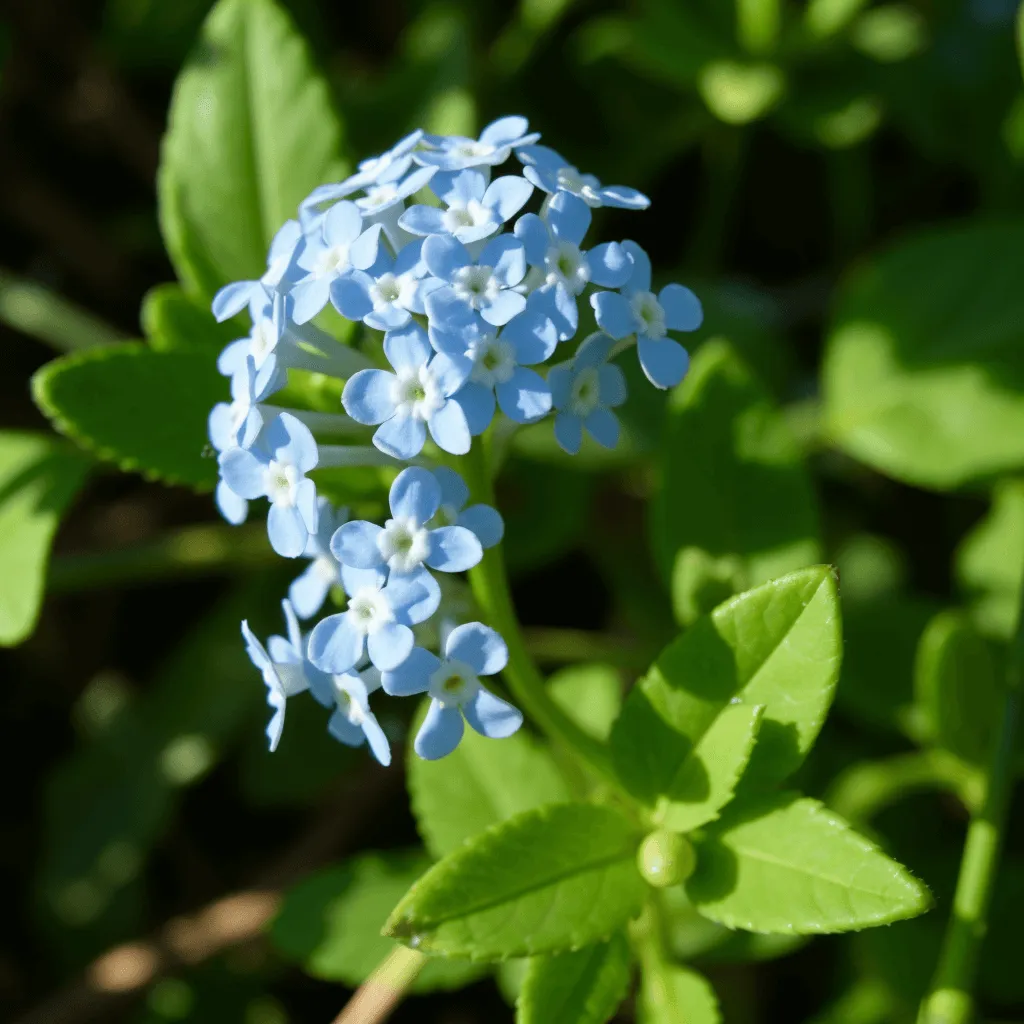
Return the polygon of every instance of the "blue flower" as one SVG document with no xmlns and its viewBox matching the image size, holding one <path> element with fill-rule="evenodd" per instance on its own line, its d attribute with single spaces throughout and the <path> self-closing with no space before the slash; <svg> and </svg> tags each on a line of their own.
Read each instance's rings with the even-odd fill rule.
<svg viewBox="0 0 1024 1024">
<path fill-rule="evenodd" d="M 598 332 L 586 338 L 570 361 L 552 367 L 548 374 L 548 383 L 551 389 L 556 412 L 554 430 L 556 441 L 568 454 L 576 454 L 580 448 L 584 429 L 601 445 L 610 449 L 617 445 L 619 437 L 619 421 L 610 410 L 626 401 L 626 384 L 621 369 L 607 361 L 615 342 L 608 335 Z"/>
<path fill-rule="evenodd" d="M 585 253 L 579 247 L 591 223 L 591 210 L 584 201 L 567 192 L 558 192 L 547 202 L 543 218 L 533 214 L 524 214 L 516 223 L 514 233 L 525 245 L 527 262 L 542 273 L 545 288 L 552 289 L 560 340 L 567 340 L 575 335 L 578 324 L 577 296 L 590 284 L 616 289 L 627 282 L 632 271 L 632 261 L 624 248 L 616 242 L 602 243 Z"/>
<path fill-rule="evenodd" d="M 233 492 L 224 481 L 220 480 L 217 485 L 215 492 L 215 504 L 222 517 L 231 525 L 240 525 L 245 522 L 248 516 L 248 501 Z"/>
<path fill-rule="evenodd" d="M 336 739 L 348 746 L 357 747 L 366 742 L 377 761 L 386 767 L 392 762 L 389 743 L 376 717 L 369 708 L 369 694 L 380 687 L 380 672 L 372 667 L 359 672 L 352 671 L 336 674 L 331 678 L 335 709 L 328 722 L 328 731 Z"/>
<path fill-rule="evenodd" d="M 431 181 L 431 190 L 445 203 L 446 209 L 423 205 L 412 205 L 398 219 L 399 226 L 414 235 L 449 234 L 466 244 L 480 240 L 493 234 L 523 207 L 531 195 L 534 186 L 520 176 L 503 176 L 488 184 L 486 175 L 481 171 L 470 169 L 452 173 L 437 173 Z"/>
<path fill-rule="evenodd" d="M 605 206 L 639 210 L 647 208 L 651 201 L 644 195 L 631 187 L 618 185 L 603 186 L 595 176 L 581 173 L 562 156 L 548 147 L 539 145 L 530 145 L 517 150 L 516 155 L 524 165 L 524 175 L 533 184 L 544 191 L 553 194 L 564 190 L 582 199 L 588 206 L 597 207 Z"/>
<path fill-rule="evenodd" d="M 247 306 L 251 308 L 262 307 L 265 301 L 277 291 L 287 291 L 302 274 L 297 261 L 304 248 L 303 232 L 297 220 L 289 220 L 279 229 L 270 246 L 266 272 L 259 280 L 235 282 L 226 285 L 217 292 L 212 303 L 212 310 L 217 321 L 222 322 L 234 316 Z"/>
<path fill-rule="evenodd" d="M 271 752 L 277 749 L 284 726 L 286 699 L 313 687 L 321 702 L 330 680 L 308 663 L 302 652 L 303 644 L 297 620 L 288 601 L 282 602 L 289 635 L 287 639 L 279 636 L 269 637 L 267 649 L 261 644 L 245 621 L 240 625 L 249 658 L 260 672 L 267 687 L 267 702 L 274 712 L 266 730 Z"/>
<path fill-rule="evenodd" d="M 306 619 L 313 617 L 320 610 L 332 587 L 340 583 L 340 565 L 330 549 L 330 540 L 336 530 L 348 520 L 347 509 L 336 510 L 327 499 L 321 496 L 318 500 L 318 523 L 316 532 L 309 536 L 302 556 L 311 560 L 304 572 L 293 581 L 289 589 L 289 598 L 299 618 Z"/>
<path fill-rule="evenodd" d="M 484 554 L 481 543 L 471 529 L 458 525 L 440 525 L 430 529 L 426 524 L 437 514 L 442 502 L 441 485 L 430 471 L 417 467 L 408 467 L 397 476 L 390 490 L 389 501 L 392 516 L 383 527 L 366 521 L 344 523 L 331 538 L 331 550 L 341 564 L 359 569 L 390 570 L 391 576 L 415 574 L 423 570 L 423 565 L 440 572 L 462 572 L 478 564 Z"/>
<path fill-rule="evenodd" d="M 315 626 L 309 637 L 308 658 L 321 670 L 335 674 L 346 672 L 359 663 L 366 653 L 377 668 L 384 671 L 394 668 L 407 658 L 414 645 L 412 626 L 424 621 L 436 611 L 440 600 L 440 590 L 433 578 L 426 573 L 388 578 L 386 573 L 374 570 L 361 570 L 342 566 L 341 580 L 349 599 L 346 611 L 328 616 Z"/>
<path fill-rule="evenodd" d="M 305 475 L 318 464 L 317 442 L 307 427 L 289 413 L 279 413 L 264 429 L 250 449 L 233 448 L 221 454 L 219 461 L 222 480 L 238 497 L 248 499 L 266 496 L 271 502 L 268 518 L 268 534 L 273 550 L 286 557 L 298 557 L 305 548 L 309 535 L 317 530 L 317 505 L 315 484 Z"/>
<path fill-rule="evenodd" d="M 342 316 L 354 321 L 362 320 L 367 326 L 377 330 L 386 331 L 402 327 L 409 323 L 412 313 L 425 314 L 424 298 L 432 290 L 442 286 L 441 282 L 430 278 L 424 279 L 428 269 L 421 257 L 423 239 L 417 239 L 406 245 L 394 259 L 382 246 L 376 263 L 366 272 L 356 270 L 347 276 L 337 279 L 331 286 L 331 301 Z"/>
<path fill-rule="evenodd" d="M 374 225 L 363 231 L 363 218 L 357 206 L 350 201 L 342 201 L 333 206 L 324 217 L 321 231 L 309 239 L 297 262 L 308 273 L 294 285 L 291 294 L 294 301 L 293 318 L 297 324 L 304 324 L 320 312 L 328 301 L 332 282 L 354 269 L 366 270 L 377 258 L 380 231 L 380 225 Z"/>
<path fill-rule="evenodd" d="M 232 403 L 218 403 L 211 411 L 208 421 L 208 433 L 212 445 L 219 452 L 235 447 L 249 448 L 256 439 L 263 424 L 263 418 L 258 404 L 281 388 L 285 383 L 284 374 L 276 365 L 268 364 L 258 374 L 253 358 L 247 356 L 242 372 L 232 377 L 231 384 Z"/>
<path fill-rule="evenodd" d="M 430 435 L 440 448 L 452 454 L 465 454 L 470 449 L 471 437 L 465 413 L 459 401 L 453 397 L 465 381 L 470 367 L 460 367 L 444 355 L 434 355 L 425 331 L 418 324 L 410 323 L 407 327 L 387 333 L 384 342 L 385 353 L 395 372 L 373 369 L 359 371 L 346 382 L 341 403 L 354 421 L 368 425 L 380 425 L 372 440 L 381 451 L 399 459 L 411 459 L 421 452 L 429 427 Z"/>
<path fill-rule="evenodd" d="M 440 487 L 441 495 L 440 507 L 431 521 L 439 525 L 458 525 L 471 530 L 485 550 L 501 542 L 504 531 L 503 519 L 498 511 L 489 505 L 477 504 L 465 508 L 469 495 L 469 489 L 461 477 L 455 470 L 442 466 L 431 470 Z"/>
<path fill-rule="evenodd" d="M 500 235 L 487 243 L 475 261 L 463 243 L 454 237 L 445 235 L 429 235 L 422 245 L 423 262 L 436 279 L 445 282 L 445 286 L 430 293 L 425 300 L 426 311 L 431 323 L 443 325 L 454 315 L 456 322 L 465 320 L 465 313 L 477 313 L 489 324 L 501 327 L 526 308 L 526 298 L 515 289 L 526 275 L 526 253 L 522 244 L 511 235 Z"/>
<path fill-rule="evenodd" d="M 495 397 L 503 412 L 511 419 L 520 423 L 532 422 L 546 415 L 551 407 L 550 389 L 542 377 L 526 367 L 543 361 L 549 357 L 557 344 L 557 332 L 548 312 L 545 297 L 538 293 L 530 296 L 524 311 L 499 330 L 487 324 L 478 316 L 460 319 L 457 310 L 442 314 L 440 302 L 433 302 L 440 292 L 433 293 L 430 302 L 444 328 L 431 326 L 430 339 L 435 348 L 468 376 L 467 382 L 454 396 L 464 410 L 471 433 L 476 436 L 486 429 L 495 411 Z"/>
<path fill-rule="evenodd" d="M 480 683 L 479 677 L 500 672 L 508 662 L 507 647 L 499 634 L 477 621 L 456 627 L 446 638 L 443 660 L 419 647 L 396 669 L 382 671 L 382 684 L 386 693 L 395 696 L 405 696 L 428 692 L 431 698 L 429 709 L 414 742 L 414 750 L 422 758 L 432 760 L 444 757 L 456 748 L 464 732 L 464 718 L 476 732 L 491 738 L 505 738 L 516 732 L 522 724 L 523 716 L 518 709 L 493 694 Z"/>
<path fill-rule="evenodd" d="M 624 242 L 623 246 L 633 259 L 633 274 L 620 292 L 597 292 L 590 297 L 598 325 L 616 341 L 636 333 L 640 363 L 647 378 L 657 387 L 665 389 L 676 385 L 685 375 L 689 365 L 689 354 L 679 343 L 667 336 L 667 330 L 695 331 L 703 321 L 703 311 L 699 300 L 693 292 L 678 284 L 667 284 L 656 297 L 651 291 L 651 265 L 646 253 L 635 242 Z"/>
<path fill-rule="evenodd" d="M 539 133 L 528 133 L 528 120 L 520 116 L 507 116 L 494 121 L 484 128 L 478 140 L 457 136 L 425 136 L 420 149 L 413 154 L 415 160 L 422 165 L 435 166 L 447 171 L 451 171 L 480 166 L 495 166 L 506 161 L 513 149 L 532 144 L 540 138 Z"/>
<path fill-rule="evenodd" d="M 319 219 L 330 205 L 357 192 L 376 185 L 395 181 L 405 175 L 412 164 L 412 152 L 424 136 L 423 130 L 416 130 L 405 137 L 389 150 L 379 155 L 360 162 L 357 172 L 341 182 L 317 187 L 300 205 L 300 220 L 306 230 Z"/>
</svg>

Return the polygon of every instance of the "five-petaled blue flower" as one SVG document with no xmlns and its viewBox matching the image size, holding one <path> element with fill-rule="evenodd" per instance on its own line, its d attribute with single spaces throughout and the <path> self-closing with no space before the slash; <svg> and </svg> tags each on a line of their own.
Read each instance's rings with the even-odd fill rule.
<svg viewBox="0 0 1024 1024">
<path fill-rule="evenodd" d="M 619 422 L 611 409 L 624 403 L 627 397 L 625 380 L 620 368 L 607 362 L 615 342 L 607 335 L 597 331 L 583 341 L 571 361 L 551 367 L 548 378 L 556 411 L 554 430 L 556 441 L 570 455 L 580 450 L 584 428 L 600 445 L 613 449 L 619 440 Z"/>
<path fill-rule="evenodd" d="M 476 732 L 491 738 L 506 738 L 518 730 L 524 720 L 520 711 L 485 688 L 478 678 L 500 672 L 508 662 L 508 649 L 498 633 L 477 621 L 456 627 L 447 636 L 443 660 L 421 648 L 414 649 L 408 659 L 395 669 L 381 673 L 384 692 L 394 696 L 405 696 L 428 692 L 432 701 L 414 743 L 416 754 L 429 760 L 441 758 L 452 752 L 458 744 L 464 732 L 464 718 Z"/>
<path fill-rule="evenodd" d="M 635 243 L 626 241 L 623 245 L 633 259 L 633 273 L 620 292 L 601 291 L 591 295 L 591 301 L 598 325 L 616 341 L 636 333 L 639 358 L 643 371 L 652 384 L 663 389 L 672 387 L 684 378 L 689 365 L 689 355 L 682 345 L 667 336 L 668 330 L 695 331 L 703 321 L 703 311 L 699 300 L 693 292 L 679 284 L 667 284 L 656 297 L 651 291 L 651 265 L 646 253 Z"/>
<path fill-rule="evenodd" d="M 516 154 L 524 166 L 524 175 L 532 184 L 550 194 L 565 191 L 582 199 L 588 206 L 595 207 L 605 206 L 639 210 L 650 206 L 650 200 L 634 188 L 619 185 L 603 186 L 594 175 L 582 173 L 554 150 L 542 145 L 528 145 L 517 150 Z"/>
<path fill-rule="evenodd" d="M 221 475 L 225 484 L 240 498 L 253 499 L 264 496 L 272 502 L 268 517 L 268 535 L 274 551 L 286 557 L 297 557 L 304 551 L 309 536 L 317 530 L 317 505 L 315 484 L 306 475 L 318 462 L 317 444 L 309 429 L 290 413 L 279 413 L 263 430 L 249 449 L 233 448 L 222 453 L 219 459 Z"/>
<path fill-rule="evenodd" d="M 404 328 L 389 332 L 384 339 L 384 351 L 395 372 L 373 369 L 361 370 L 348 379 L 342 395 L 342 403 L 349 416 L 358 423 L 379 426 L 373 437 L 374 444 L 382 451 L 397 458 L 412 459 L 423 449 L 428 429 L 437 446 L 452 454 L 465 454 L 470 449 L 471 437 L 466 414 L 456 395 L 468 376 L 470 366 L 461 366 L 443 354 L 434 354 L 425 331 L 415 322 Z"/>
<path fill-rule="evenodd" d="M 208 420 L 208 434 L 212 445 L 219 453 L 235 446 L 248 448 L 256 439 L 263 424 L 263 416 L 259 408 L 261 402 L 284 385 L 286 375 L 274 364 L 266 364 L 263 371 L 257 372 L 253 358 L 248 356 L 241 373 L 234 375 L 231 380 L 232 402 L 215 404 Z"/>
</svg>

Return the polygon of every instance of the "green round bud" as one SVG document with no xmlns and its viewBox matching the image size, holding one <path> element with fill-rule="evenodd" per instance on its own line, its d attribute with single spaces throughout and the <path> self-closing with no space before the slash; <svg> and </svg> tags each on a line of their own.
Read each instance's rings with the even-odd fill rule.
<svg viewBox="0 0 1024 1024">
<path fill-rule="evenodd" d="M 692 845 L 685 836 L 663 830 L 658 830 L 648 835 L 640 845 L 637 858 L 638 867 L 643 877 L 650 885 L 660 888 L 679 884 L 691 876 L 696 866 L 696 854 Z"/>
</svg>

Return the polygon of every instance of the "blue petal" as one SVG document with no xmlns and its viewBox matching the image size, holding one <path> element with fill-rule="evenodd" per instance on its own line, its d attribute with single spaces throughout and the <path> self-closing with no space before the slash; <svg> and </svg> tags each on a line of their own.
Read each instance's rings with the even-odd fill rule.
<svg viewBox="0 0 1024 1024">
<path fill-rule="evenodd" d="M 513 287 L 519 284 L 525 276 L 527 267 L 526 253 L 523 244 L 514 236 L 507 234 L 501 234 L 486 244 L 477 261 L 480 265 L 492 267 L 496 278 L 503 288 Z"/>
<path fill-rule="evenodd" d="M 480 142 L 497 147 L 513 143 L 527 133 L 529 126 L 527 119 L 521 116 L 512 115 L 497 119 L 485 127 L 478 138 Z"/>
<path fill-rule="evenodd" d="M 217 363 L 218 372 L 224 376 L 233 377 L 243 370 L 250 351 L 250 341 L 247 337 L 230 342 L 218 356 Z"/>
<path fill-rule="evenodd" d="M 598 325 L 614 339 L 619 340 L 635 332 L 635 323 L 631 307 L 627 299 L 617 292 L 601 291 L 591 295 L 590 299 Z"/>
<path fill-rule="evenodd" d="M 289 598 L 297 614 L 305 620 L 317 614 L 325 601 L 332 585 L 330 579 L 322 572 L 320 567 L 315 562 L 310 564 L 302 574 L 293 581 L 289 588 Z"/>
<path fill-rule="evenodd" d="M 471 446 L 471 436 L 466 416 L 460 404 L 450 400 L 439 410 L 432 415 L 428 422 L 431 437 L 438 446 L 450 454 L 461 455 L 468 453 Z"/>
<path fill-rule="evenodd" d="M 435 699 L 430 706 L 414 742 L 414 750 L 424 760 L 437 760 L 451 753 L 458 745 L 464 731 L 463 717 L 459 709 L 450 705 L 442 707 Z"/>
<path fill-rule="evenodd" d="M 477 169 L 465 169 L 454 173 L 436 174 L 431 183 L 431 189 L 448 207 L 454 204 L 465 205 L 472 200 L 480 201 L 484 199 L 487 187 L 487 174 Z"/>
<path fill-rule="evenodd" d="M 377 545 L 384 532 L 383 528 L 376 524 L 364 521 L 353 521 L 342 525 L 331 538 L 330 550 L 340 563 L 354 568 L 365 569 L 380 569 L 384 563 Z"/>
<path fill-rule="evenodd" d="M 552 233 L 557 239 L 570 242 L 578 246 L 582 241 L 591 223 L 592 215 L 586 203 L 575 195 L 563 191 L 555 194 L 549 202 L 545 216 Z"/>
<path fill-rule="evenodd" d="M 477 537 L 484 549 L 490 548 L 501 542 L 504 532 L 504 525 L 503 518 L 497 510 L 490 506 L 482 504 L 476 504 L 464 509 L 458 517 L 457 524 L 471 530 Z"/>
<path fill-rule="evenodd" d="M 426 569 L 422 568 L 408 575 L 391 574 L 385 592 L 390 605 L 397 621 L 409 625 L 415 625 L 426 620 L 435 613 L 442 599 L 439 584 Z"/>
<path fill-rule="evenodd" d="M 687 351 L 677 342 L 669 338 L 656 339 L 640 336 L 638 340 L 638 353 L 642 369 L 652 384 L 661 389 L 666 389 L 674 386 L 682 380 L 688 370 L 690 360 Z"/>
<path fill-rule="evenodd" d="M 482 200 L 483 205 L 494 209 L 501 221 L 506 221 L 519 212 L 528 200 L 533 190 L 532 184 L 522 177 L 510 175 L 498 178 L 488 186 Z"/>
<path fill-rule="evenodd" d="M 359 236 L 352 244 L 349 250 L 349 259 L 352 267 L 358 270 L 365 270 L 373 265 L 377 257 L 380 236 L 382 228 L 381 224 L 374 224 Z"/>
<path fill-rule="evenodd" d="M 599 194 L 605 206 L 637 210 L 647 209 L 650 205 L 649 198 L 635 189 L 627 186 L 616 185 L 602 187 Z"/>
<path fill-rule="evenodd" d="M 320 705 L 326 708 L 334 707 L 336 702 L 332 676 L 317 669 L 307 662 L 305 669 L 306 674 L 309 680 L 309 692 Z"/>
<path fill-rule="evenodd" d="M 450 287 L 445 286 L 431 292 L 425 299 L 425 308 L 431 324 L 431 337 L 435 338 L 435 332 L 443 333 L 448 332 L 457 335 L 476 322 L 470 306 L 462 299 L 458 298 Z"/>
<path fill-rule="evenodd" d="M 571 339 L 575 334 L 578 327 L 578 309 L 576 300 L 560 281 L 553 286 L 547 286 L 540 290 L 549 295 L 553 301 L 553 308 L 552 317 L 560 340 L 565 341 Z"/>
<path fill-rule="evenodd" d="M 600 367 L 598 372 L 599 378 L 599 401 L 604 406 L 613 408 L 623 404 L 627 398 L 627 388 L 625 378 L 620 368 L 612 364 L 607 364 Z"/>
<path fill-rule="evenodd" d="M 318 511 L 316 485 L 312 479 L 306 478 L 299 482 L 296 489 L 295 504 L 305 526 L 308 536 L 315 536 L 318 524 Z"/>
<path fill-rule="evenodd" d="M 257 669 L 261 671 L 272 669 L 272 662 L 267 652 L 262 644 L 252 631 L 247 621 L 243 620 L 241 624 L 241 632 L 246 645 L 246 653 Z"/>
<path fill-rule="evenodd" d="M 254 288 L 259 287 L 255 281 L 241 281 L 229 284 L 220 289 L 213 299 L 212 308 L 214 316 L 218 323 L 223 322 L 237 314 L 248 305 Z"/>
<path fill-rule="evenodd" d="M 303 324 L 310 320 L 323 310 L 329 300 L 330 292 L 330 279 L 326 277 L 309 277 L 296 284 L 291 294 L 294 304 L 292 311 L 293 318 L 297 324 Z"/>
<path fill-rule="evenodd" d="M 234 427 L 231 405 L 225 402 L 215 404 L 209 415 L 207 425 L 207 433 L 213 447 L 219 451 L 224 451 L 238 445 L 238 430 Z"/>
<path fill-rule="evenodd" d="M 508 662 L 508 650 L 505 641 L 495 630 L 479 622 L 470 622 L 457 627 L 449 634 L 445 647 L 446 658 L 463 662 L 477 675 L 492 675 L 503 670 Z"/>
<path fill-rule="evenodd" d="M 308 642 L 308 657 L 314 666 L 328 673 L 337 674 L 349 671 L 362 658 L 364 649 L 364 635 L 352 626 L 347 613 L 329 615 L 315 626 L 310 634 Z"/>
<path fill-rule="evenodd" d="M 651 263 L 646 251 L 634 241 L 628 240 L 622 243 L 623 248 L 633 261 L 633 271 L 628 281 L 628 290 L 633 291 L 650 291 L 651 285 Z"/>
<path fill-rule="evenodd" d="M 547 250 L 551 243 L 549 231 L 543 220 L 535 214 L 528 213 L 521 216 L 517 221 L 514 227 L 514 234 L 524 245 L 527 260 L 531 266 L 543 266 Z"/>
<path fill-rule="evenodd" d="M 337 311 L 344 317 L 352 321 L 359 321 L 373 310 L 373 302 L 370 296 L 373 280 L 369 275 L 361 271 L 356 271 L 351 274 L 337 279 L 332 284 L 330 290 L 331 301 Z"/>
<path fill-rule="evenodd" d="M 472 700 L 465 705 L 462 710 L 467 721 L 474 730 L 480 734 L 493 739 L 507 738 L 516 732 L 523 724 L 523 715 L 517 708 L 481 687 Z"/>
<path fill-rule="evenodd" d="M 516 362 L 522 365 L 530 365 L 547 360 L 555 350 L 559 340 L 558 331 L 549 313 L 550 307 L 549 298 L 540 292 L 534 292 L 527 301 L 526 309 L 507 323 L 500 337 L 514 346 L 516 353 Z"/>
<path fill-rule="evenodd" d="M 223 481 L 229 489 L 241 498 L 253 499 L 265 495 L 265 477 L 266 461 L 259 459 L 252 451 L 234 447 L 223 453 L 219 458 L 220 472 Z"/>
<path fill-rule="evenodd" d="M 552 394 L 553 407 L 557 410 L 564 409 L 569 402 L 574 376 L 572 364 L 567 362 L 555 365 L 550 368 L 546 379 Z"/>
<path fill-rule="evenodd" d="M 469 498 L 469 489 L 460 474 L 451 468 L 444 466 L 438 466 L 432 470 L 433 474 L 439 485 L 441 494 L 441 503 L 456 510 L 461 509 Z M 464 392 L 460 391 L 459 396 Z"/>
<path fill-rule="evenodd" d="M 395 370 L 410 369 L 418 369 L 428 361 L 433 351 L 426 333 L 419 324 L 412 323 L 398 330 L 388 332 L 384 340 L 384 353 Z"/>
<path fill-rule="evenodd" d="M 582 442 L 582 420 L 577 416 L 565 413 L 559 413 L 554 419 L 554 434 L 557 442 L 561 448 L 569 454 L 576 454 L 580 449 Z"/>
<path fill-rule="evenodd" d="M 422 259 L 430 273 L 441 280 L 448 281 L 457 269 L 471 264 L 473 260 L 468 251 L 462 243 L 450 235 L 432 234 L 424 240 L 422 248 Z"/>
<path fill-rule="evenodd" d="M 422 273 L 425 268 L 422 262 L 422 255 L 423 239 L 418 238 L 405 245 L 397 255 L 392 266 L 385 268 L 400 276 L 410 272 L 416 274 Z M 382 249 L 382 254 L 387 251 Z"/>
<path fill-rule="evenodd" d="M 405 661 L 394 669 L 382 674 L 382 687 L 388 695 L 401 697 L 414 695 L 428 691 L 431 675 L 440 667 L 440 661 L 436 656 L 422 648 L 416 647 Z"/>
<path fill-rule="evenodd" d="M 269 510 L 267 523 L 269 540 L 273 550 L 284 557 L 294 558 L 301 555 L 308 537 L 308 532 L 298 508 L 294 506 L 285 507 L 279 504 L 273 504 Z"/>
<path fill-rule="evenodd" d="M 411 459 L 421 452 L 426 439 L 426 429 L 422 420 L 406 415 L 394 416 L 383 423 L 373 435 L 373 443 L 378 449 L 395 458 L 405 460 Z"/>
<path fill-rule="evenodd" d="M 598 286 L 610 288 L 619 288 L 628 281 L 633 271 L 632 259 L 618 242 L 608 242 L 596 246 L 588 251 L 587 256 L 591 283 Z"/>
<path fill-rule="evenodd" d="M 493 301 L 481 308 L 480 313 L 484 320 L 494 326 L 502 326 L 506 324 L 526 308 L 526 297 L 512 290 L 503 290 L 498 292 Z"/>
<path fill-rule="evenodd" d="M 517 367 L 509 381 L 497 385 L 495 390 L 498 403 L 505 415 L 519 423 L 528 423 L 541 418 L 550 411 L 552 404 L 551 392 L 545 380 L 534 371 L 523 367 Z"/>
<path fill-rule="evenodd" d="M 456 402 L 462 407 L 471 435 L 477 436 L 483 433 L 490 424 L 493 418 L 496 406 L 495 396 L 492 390 L 476 382 L 469 381 L 453 395 L 451 401 Z"/>
<path fill-rule="evenodd" d="M 362 569 L 342 564 L 339 568 L 339 574 L 345 593 L 351 597 L 364 588 L 381 589 L 387 578 L 387 570 L 381 567 L 370 569 Z"/>
<path fill-rule="evenodd" d="M 409 311 L 399 306 L 389 303 L 381 308 L 370 312 L 364 316 L 363 320 L 366 325 L 380 331 L 388 331 L 398 329 L 407 325 L 411 319 L 411 315 Z"/>
<path fill-rule="evenodd" d="M 589 336 L 582 342 L 572 360 L 574 368 L 578 370 L 589 367 L 598 367 L 608 359 L 614 346 L 614 340 L 608 335 L 601 332 L 595 332 Z"/>
<path fill-rule="evenodd" d="M 474 533 L 463 526 L 454 525 L 430 530 L 430 550 L 425 560 L 426 564 L 434 570 L 446 572 L 462 572 L 478 564 L 483 556 L 483 550 L 480 542 Z"/>
<path fill-rule="evenodd" d="M 265 732 L 268 739 L 270 752 L 276 751 L 282 734 L 285 721 L 285 713 L 286 699 L 283 693 L 268 686 L 267 695 L 267 703 L 274 711 L 270 721 L 267 726 Z"/>
<path fill-rule="evenodd" d="M 215 496 L 215 502 L 220 513 L 227 522 L 233 525 L 240 525 L 246 521 L 248 513 L 248 502 L 245 498 L 238 495 L 222 480 L 217 485 Z"/>
<path fill-rule="evenodd" d="M 681 285 L 673 283 L 665 286 L 659 294 L 658 299 L 665 313 L 667 327 L 672 330 L 693 331 L 700 327 L 703 320 L 703 310 L 699 299 L 691 290 Z"/>
<path fill-rule="evenodd" d="M 349 720 L 347 716 L 339 710 L 335 710 L 328 720 L 328 731 L 331 736 L 345 745 L 351 747 L 358 747 L 362 745 L 366 738 L 362 728 Z"/>
<path fill-rule="evenodd" d="M 417 204 L 408 208 L 400 217 L 398 223 L 400 227 L 414 235 L 424 236 L 438 233 L 444 230 L 443 210 L 425 205 Z"/>
<path fill-rule="evenodd" d="M 318 450 L 315 438 L 307 426 L 290 413 L 281 412 L 268 426 L 265 432 L 265 439 L 269 449 L 278 460 L 291 460 L 302 473 L 310 471 L 318 464 Z"/>
<path fill-rule="evenodd" d="M 362 216 L 357 206 L 351 201 L 345 200 L 335 204 L 325 215 L 323 223 L 323 239 L 327 246 L 342 245 L 352 243 L 357 237 L 362 229 Z"/>
<path fill-rule="evenodd" d="M 608 449 L 613 449 L 617 446 L 619 438 L 619 422 L 616 416 L 607 409 L 597 408 L 590 413 L 584 421 L 584 427 L 597 443 Z"/>
<path fill-rule="evenodd" d="M 395 375 L 379 369 L 358 370 L 347 382 L 342 393 L 342 404 L 347 414 L 358 423 L 374 425 L 384 422 L 394 415 L 396 407 L 392 394 L 396 379 Z"/>
<path fill-rule="evenodd" d="M 392 622 L 381 626 L 378 630 L 367 637 L 367 647 L 369 656 L 373 664 L 382 672 L 392 670 L 400 665 L 410 654 L 414 645 L 414 638 L 411 628 L 398 623 Z"/>
<path fill-rule="evenodd" d="M 441 487 L 434 475 L 429 470 L 419 467 L 410 467 L 403 470 L 396 478 L 391 487 L 389 498 L 390 511 L 394 517 L 410 517 L 420 524 L 426 523 L 435 515 L 441 503 Z"/>
<path fill-rule="evenodd" d="M 368 745 L 373 755 L 378 762 L 386 768 L 391 764 L 391 755 L 389 743 L 375 715 L 367 713 L 362 726 Z"/>
</svg>

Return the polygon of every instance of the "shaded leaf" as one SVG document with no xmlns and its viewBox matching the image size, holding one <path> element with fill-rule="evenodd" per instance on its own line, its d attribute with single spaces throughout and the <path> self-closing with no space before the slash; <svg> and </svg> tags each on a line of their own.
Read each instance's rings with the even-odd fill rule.
<svg viewBox="0 0 1024 1024">
<path fill-rule="evenodd" d="M 207 306 L 201 304 L 194 300 L 177 284 L 164 284 L 151 289 L 144 298 L 140 316 L 144 332 L 152 348 L 160 351 L 183 350 L 205 353 L 212 361 L 232 340 L 244 335 L 245 330 L 234 321 L 218 324 Z"/>
<path fill-rule="evenodd" d="M 554 673 L 549 679 L 550 696 L 585 731 L 599 740 L 607 740 L 622 703 L 622 685 L 618 671 L 608 664 L 592 663 L 568 666 Z"/>
<path fill-rule="evenodd" d="M 707 979 L 692 969 L 666 963 L 647 961 L 644 965 L 639 1003 L 639 1024 L 676 1024 L 681 1021 L 687 1024 L 720 1024 L 721 1016 L 714 991 Z"/>
</svg>

